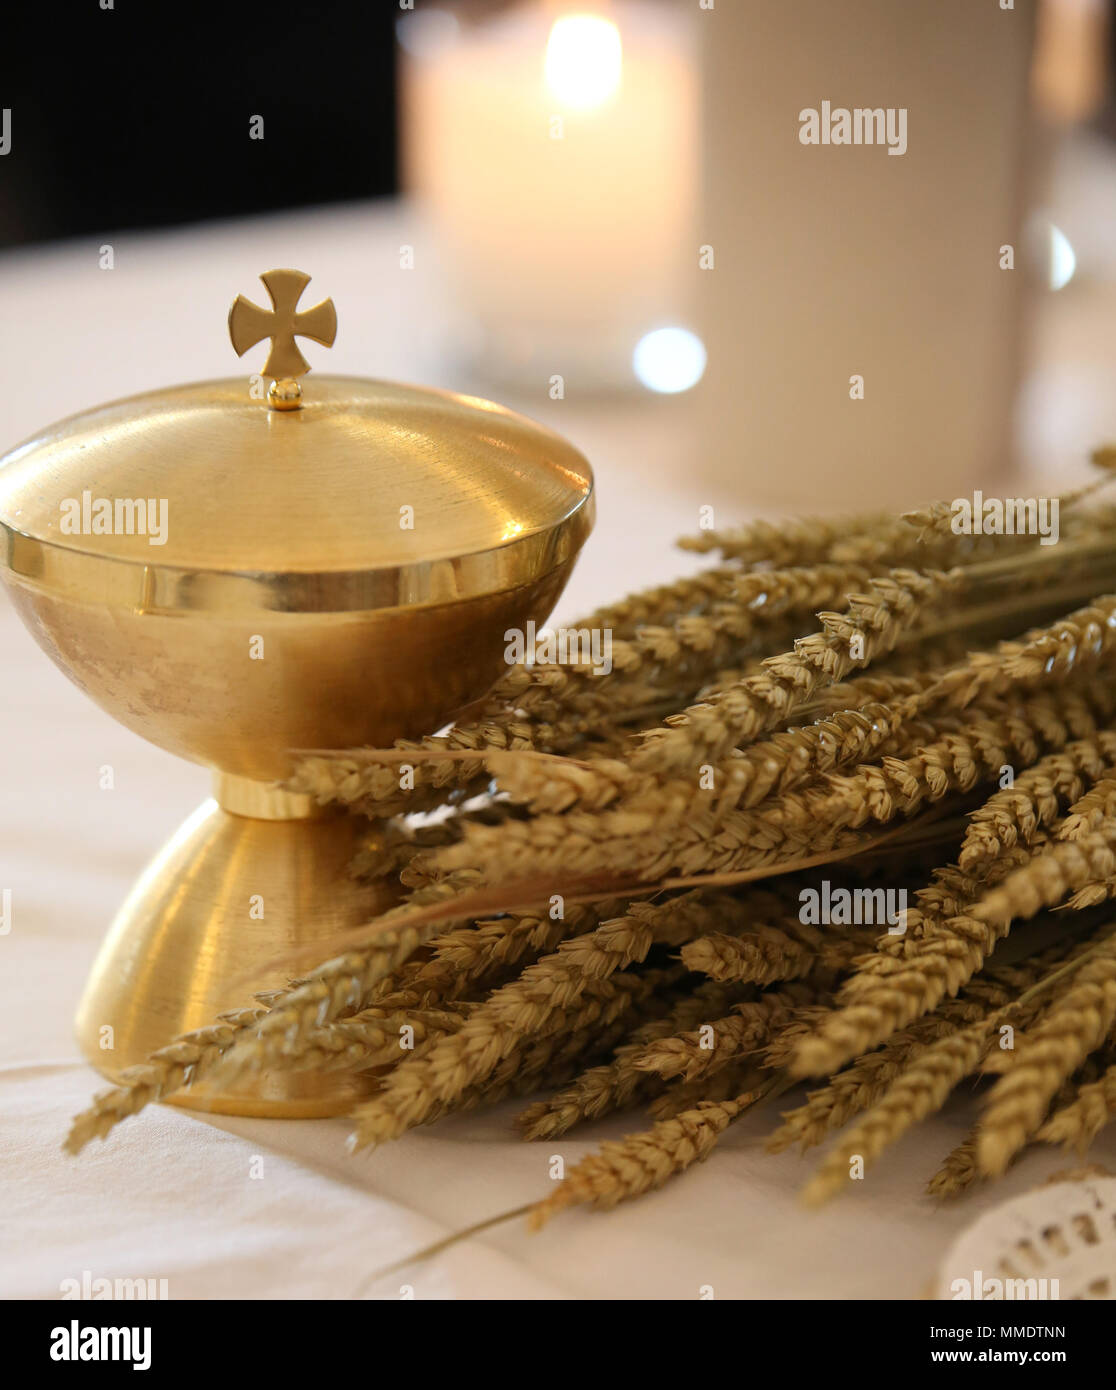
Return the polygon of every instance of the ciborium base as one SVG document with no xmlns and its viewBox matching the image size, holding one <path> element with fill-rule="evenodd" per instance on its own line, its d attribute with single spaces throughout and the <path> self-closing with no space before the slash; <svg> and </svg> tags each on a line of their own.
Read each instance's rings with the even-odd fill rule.
<svg viewBox="0 0 1116 1390">
<path fill-rule="evenodd" d="M 77 1040 L 91 1065 L 111 1080 L 181 1034 L 212 1024 L 222 1011 L 250 1006 L 254 991 L 281 987 L 316 960 L 303 958 L 301 966 L 275 965 L 287 956 L 368 922 L 391 905 L 390 889 L 353 880 L 349 869 L 362 832 L 359 818 L 317 811 L 310 800 L 248 779 L 218 774 L 214 798 L 203 803 L 147 867 L 116 916 L 93 967 L 76 1018 Z M 167 1099 L 187 1108 L 240 1115 L 304 1118 L 345 1113 L 372 1084 L 351 1075 L 304 1071 L 273 1073 L 217 1088 L 200 1081 Z"/>
</svg>

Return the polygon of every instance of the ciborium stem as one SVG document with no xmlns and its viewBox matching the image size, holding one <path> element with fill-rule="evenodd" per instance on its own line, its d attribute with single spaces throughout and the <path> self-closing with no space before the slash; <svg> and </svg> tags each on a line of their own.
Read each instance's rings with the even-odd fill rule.
<svg viewBox="0 0 1116 1390">
<path fill-rule="evenodd" d="M 374 918 L 391 904 L 390 891 L 355 881 L 349 868 L 362 836 L 360 819 L 319 809 L 311 800 L 264 782 L 217 773 L 213 797 L 198 808 L 147 867 L 117 915 L 95 963 L 76 1017 L 77 1038 L 90 1063 L 112 1080 L 179 1035 L 212 1024 L 220 1012 L 250 1006 L 254 991 L 282 987 L 294 971 L 275 962 Z M 261 1116 L 308 1117 L 344 1113 L 368 1087 L 343 1073 L 279 1071 L 217 1089 L 201 1081 L 175 1094 L 174 1103 L 194 1109 Z"/>
</svg>

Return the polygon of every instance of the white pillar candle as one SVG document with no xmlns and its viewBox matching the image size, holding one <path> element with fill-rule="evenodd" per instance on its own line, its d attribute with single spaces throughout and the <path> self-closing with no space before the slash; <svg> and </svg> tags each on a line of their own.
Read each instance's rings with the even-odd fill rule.
<svg viewBox="0 0 1116 1390">
<path fill-rule="evenodd" d="M 444 41 L 409 43 L 404 30 L 403 107 L 404 162 L 408 187 L 430 211 L 451 299 L 473 332 L 470 347 L 488 374 L 543 384 L 560 375 L 570 391 L 634 384 L 632 354 L 642 335 L 685 317 L 686 290 L 698 256 L 692 230 L 697 178 L 697 88 L 694 17 L 687 8 L 640 0 L 612 4 L 586 1 L 580 8 L 531 2 L 472 26 L 443 23 Z M 429 35 L 439 37 L 428 12 L 421 17 Z"/>
<path fill-rule="evenodd" d="M 700 454 L 713 495 L 772 508 L 826 510 L 898 506 L 1004 488 L 1011 478 L 1013 405 L 1019 366 L 1028 257 L 1023 239 L 1028 139 L 1026 101 L 1033 5 L 1007 9 L 971 0 L 798 0 L 792 5 L 738 0 L 700 13 L 705 53 L 705 211 L 700 240 L 715 246 L 715 268 L 700 275 L 700 329 L 710 355 L 704 380 L 693 396 L 703 424 Z M 855 143 L 837 143 L 839 114 L 855 109 L 888 113 L 891 132 L 853 128 Z M 819 142 L 810 142 L 809 112 L 817 117 Z"/>
</svg>

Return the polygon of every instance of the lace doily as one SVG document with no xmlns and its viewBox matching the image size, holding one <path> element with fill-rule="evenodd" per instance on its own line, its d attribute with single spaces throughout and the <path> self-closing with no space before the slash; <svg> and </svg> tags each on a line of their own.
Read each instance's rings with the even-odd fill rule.
<svg viewBox="0 0 1116 1390">
<path fill-rule="evenodd" d="M 1094 1168 L 1087 1177 L 1077 1174 L 1058 1175 L 1045 1186 L 1008 1201 L 985 1214 L 959 1235 L 939 1267 L 935 1293 L 936 1299 L 1027 1300 L 1116 1299 L 1116 1178 Z"/>
</svg>

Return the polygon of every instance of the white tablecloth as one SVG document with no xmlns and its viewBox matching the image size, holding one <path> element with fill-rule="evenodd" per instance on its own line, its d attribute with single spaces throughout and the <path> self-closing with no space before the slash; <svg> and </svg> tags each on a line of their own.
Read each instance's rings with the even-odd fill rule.
<svg viewBox="0 0 1116 1390">
<path fill-rule="evenodd" d="M 658 1193 L 609 1214 L 567 1212 L 536 1237 L 515 1222 L 494 1228 L 425 1263 L 366 1285 L 369 1275 L 446 1234 L 547 1193 L 550 1154 L 574 1161 L 602 1139 L 642 1127 L 640 1116 L 619 1117 L 554 1144 L 524 1145 L 509 1127 L 514 1106 L 453 1118 L 364 1157 L 345 1153 L 345 1121 L 278 1122 L 204 1116 L 156 1106 L 74 1160 L 60 1152 L 69 1118 L 102 1083 L 78 1057 L 69 1022 L 99 939 L 143 864 L 207 792 L 207 773 L 145 744 L 100 712 L 48 662 L 0 598 L 0 887 L 12 888 L 13 929 L 0 939 L 0 1156 L 6 1191 L 0 1223 L 0 1296 L 56 1298 L 66 1278 L 166 1278 L 172 1298 L 398 1297 L 405 1283 L 421 1298 L 694 1298 L 709 1284 L 717 1297 L 918 1297 L 952 1235 L 981 1210 L 1067 1165 L 1054 1151 L 1029 1158 L 997 1188 L 942 1209 L 920 1196 L 923 1183 L 973 1119 L 976 1107 L 966 1095 L 905 1140 L 856 1190 L 817 1214 L 799 1208 L 795 1195 L 811 1161 L 762 1152 L 773 1114 L 759 1110 L 732 1127 L 710 1161 Z M 236 292 L 256 294 L 258 272 L 276 263 L 305 267 L 338 304 L 344 330 L 327 368 L 478 390 L 443 356 L 432 281 L 397 271 L 396 247 L 414 236 L 406 209 L 357 208 L 155 236 L 107 238 L 0 257 L 0 379 L 4 384 L 3 448 L 71 410 L 158 385 L 237 371 L 223 334 L 226 306 Z M 601 520 L 560 609 L 567 616 L 696 564 L 668 548 L 672 536 L 695 526 L 698 504 L 726 499 L 693 487 L 685 469 L 686 401 L 555 403 L 502 396 L 569 434 L 591 457 L 598 471 Z M 116 269 L 98 270 L 101 241 L 115 243 Z M 1100 1162 L 1116 1160 L 1116 1135 L 1095 1150 Z M 114 767 L 115 791 L 98 787 L 103 764 Z"/>
</svg>

